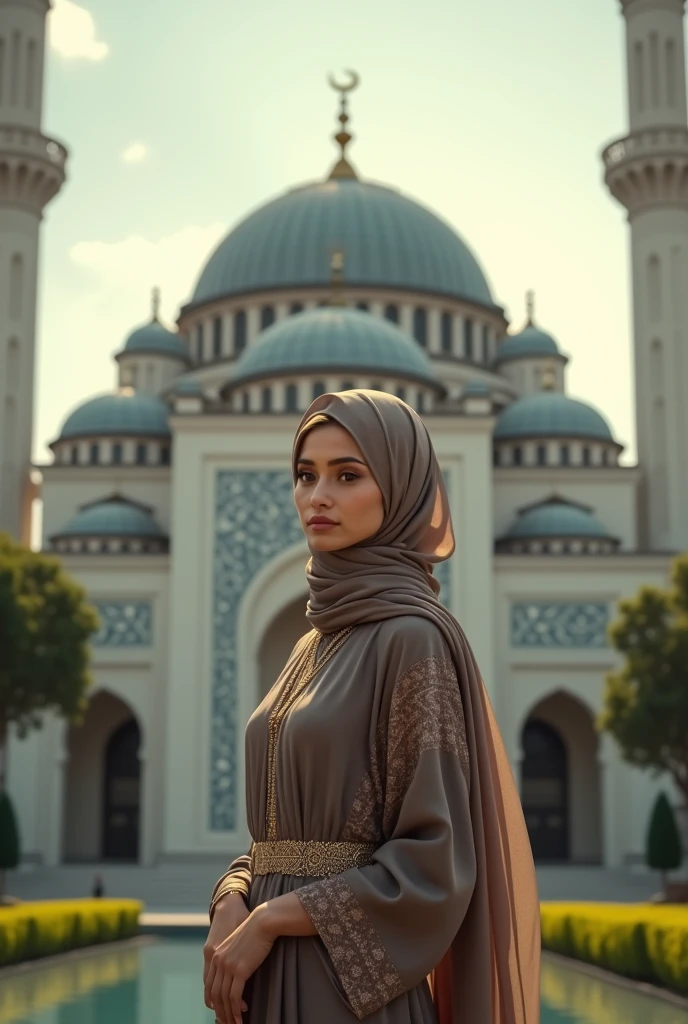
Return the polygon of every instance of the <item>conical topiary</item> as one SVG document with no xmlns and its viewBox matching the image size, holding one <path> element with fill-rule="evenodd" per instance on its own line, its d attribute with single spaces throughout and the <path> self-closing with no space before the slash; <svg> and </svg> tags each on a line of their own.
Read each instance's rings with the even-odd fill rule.
<svg viewBox="0 0 688 1024">
<path fill-rule="evenodd" d="M 659 793 L 654 805 L 647 835 L 646 854 L 646 862 L 648 867 L 661 872 L 663 890 L 666 895 L 666 872 L 680 868 L 682 861 L 682 843 L 675 816 L 669 801 L 664 793 Z"/>
<path fill-rule="evenodd" d="M 18 824 L 12 803 L 8 794 L 4 791 L 0 796 L 0 903 L 4 895 L 4 874 L 6 870 L 14 869 L 19 865 L 20 857 L 20 844 Z"/>
</svg>

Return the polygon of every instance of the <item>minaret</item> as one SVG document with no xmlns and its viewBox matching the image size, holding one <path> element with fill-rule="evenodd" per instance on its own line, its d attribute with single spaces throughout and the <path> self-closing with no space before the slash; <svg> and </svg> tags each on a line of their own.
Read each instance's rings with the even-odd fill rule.
<svg viewBox="0 0 688 1024">
<path fill-rule="evenodd" d="M 30 476 L 33 426 L 35 339 L 39 237 L 42 211 L 64 182 L 67 152 L 63 146 L 42 134 L 41 126 L 46 17 L 50 6 L 49 0 L 0 0 L 0 531 L 7 531 L 27 544 L 29 540 L 31 501 L 33 490 Z"/>
<path fill-rule="evenodd" d="M 620 0 L 626 24 L 629 134 L 604 149 L 605 179 L 610 191 L 627 209 L 631 232 L 638 457 L 642 473 L 640 499 L 641 543 L 653 550 L 688 550 L 688 134 L 683 23 L 685 0 Z"/>
</svg>

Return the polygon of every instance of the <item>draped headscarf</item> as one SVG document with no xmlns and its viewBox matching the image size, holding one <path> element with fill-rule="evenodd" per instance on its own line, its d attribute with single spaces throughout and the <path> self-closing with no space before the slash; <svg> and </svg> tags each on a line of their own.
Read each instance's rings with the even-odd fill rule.
<svg viewBox="0 0 688 1024">
<path fill-rule="evenodd" d="M 427 428 L 417 414 L 401 400 L 379 391 L 352 390 L 318 397 L 305 413 L 296 435 L 293 452 L 293 472 L 306 433 L 324 417 L 347 430 L 360 449 L 383 497 L 384 519 L 376 535 L 354 546 L 331 552 L 312 551 L 306 570 L 310 593 L 306 616 L 313 627 L 326 634 L 354 625 L 407 615 L 421 616 L 433 621 L 442 633 L 455 666 L 464 709 L 470 768 L 470 808 L 478 876 L 469 907 L 450 948 L 429 978 L 439 1024 L 537 1024 L 540 1018 L 540 923 L 538 893 L 533 858 L 518 792 L 497 722 L 470 645 L 459 623 L 438 599 L 439 588 L 432 567 L 454 553 L 454 538 L 445 486 Z M 490 992 L 476 991 L 476 979 L 483 978 Z"/>
</svg>

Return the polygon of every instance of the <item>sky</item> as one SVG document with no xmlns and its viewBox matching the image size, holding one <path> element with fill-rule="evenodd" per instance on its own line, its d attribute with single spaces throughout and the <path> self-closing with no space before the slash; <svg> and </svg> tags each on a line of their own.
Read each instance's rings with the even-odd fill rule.
<svg viewBox="0 0 688 1024">
<path fill-rule="evenodd" d="M 609 196 L 602 181 L 601 148 L 627 131 L 623 22 L 616 0 L 488 0 L 352 0 L 338 5 L 317 0 L 258 0 L 251 4 L 227 0 L 83 0 L 54 0 L 49 26 L 43 130 L 69 146 L 68 181 L 46 211 L 41 238 L 35 459 L 49 462 L 46 446 L 75 405 L 116 385 L 113 357 L 132 328 L 149 319 L 151 288 L 162 288 L 162 317 L 172 324 L 215 244 L 249 212 L 294 185 L 325 176 L 335 158 L 337 98 L 326 77 L 354 67 L 362 79 L 349 104 L 354 142 L 348 152 L 361 177 L 392 185 L 437 212 L 461 234 L 478 258 L 514 329 L 523 326 L 526 290 L 536 292 L 536 318 L 570 357 L 567 392 L 602 409 L 631 460 L 635 451 L 629 275 L 629 234 L 624 210 Z"/>
</svg>

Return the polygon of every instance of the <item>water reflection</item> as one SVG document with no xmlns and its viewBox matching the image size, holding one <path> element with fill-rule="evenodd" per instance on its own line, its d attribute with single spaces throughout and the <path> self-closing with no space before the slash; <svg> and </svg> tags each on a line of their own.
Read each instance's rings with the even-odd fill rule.
<svg viewBox="0 0 688 1024">
<path fill-rule="evenodd" d="M 594 978 L 579 970 L 563 966 L 545 957 L 542 964 L 541 986 L 543 1013 L 543 1024 L 606 1024 L 688 1024 L 688 1012 L 625 988 Z"/>
<path fill-rule="evenodd" d="M 176 941 L 154 941 L 145 939 L 136 944 L 67 959 L 51 965 L 37 964 L 17 975 L 0 979 L 0 1024 L 212 1024 L 213 1014 L 204 1007 L 202 995 L 202 956 L 200 940 Z M 597 979 L 545 957 L 542 969 L 542 1024 L 688 1024 L 688 1011 Z"/>
</svg>

